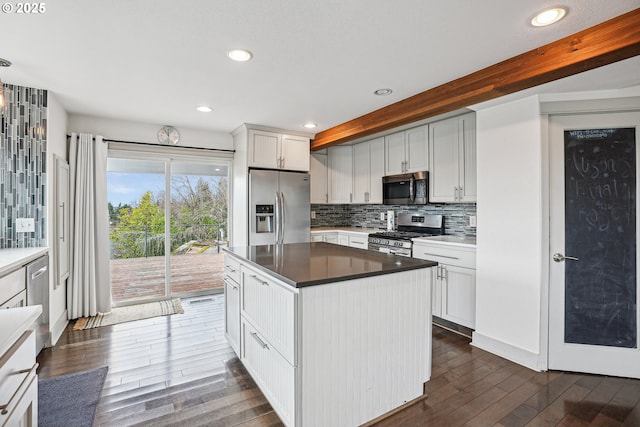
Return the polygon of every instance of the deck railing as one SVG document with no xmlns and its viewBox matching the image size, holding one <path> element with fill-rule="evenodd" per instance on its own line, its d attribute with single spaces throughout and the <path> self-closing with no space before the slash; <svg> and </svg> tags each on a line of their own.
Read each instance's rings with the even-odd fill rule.
<svg viewBox="0 0 640 427">
<path fill-rule="evenodd" d="M 152 225 L 130 226 L 115 225 L 110 227 L 111 259 L 148 257 L 165 255 L 165 239 L 164 224 Z M 214 247 L 219 254 L 221 247 L 228 244 L 226 233 L 226 224 L 181 224 L 171 226 L 170 241 L 170 254 L 175 255 L 199 253 Z"/>
</svg>

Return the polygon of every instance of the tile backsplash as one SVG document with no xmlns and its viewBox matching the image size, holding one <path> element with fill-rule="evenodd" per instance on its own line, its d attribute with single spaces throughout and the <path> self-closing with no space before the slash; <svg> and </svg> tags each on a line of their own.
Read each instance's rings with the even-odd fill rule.
<svg viewBox="0 0 640 427">
<path fill-rule="evenodd" d="M 47 91 L 38 89 L 8 84 L 3 84 L 8 110 L 0 115 L 0 248 L 13 248 L 46 246 L 46 151 L 47 109 Z M 34 218 L 36 232 L 16 232 L 16 218 Z"/>
<path fill-rule="evenodd" d="M 469 216 L 476 216 L 476 203 L 465 203 L 463 204 L 434 204 L 414 206 L 355 204 L 345 205 L 328 205 L 312 204 L 311 209 L 316 215 L 315 219 L 311 219 L 311 227 L 338 226 L 347 226 L 369 228 L 386 228 L 386 220 L 380 220 L 380 212 L 385 213 L 389 210 L 393 210 L 396 215 L 403 212 L 415 214 L 440 214 L 444 216 L 445 234 L 464 236 L 476 236 L 476 227 L 469 227 Z"/>
</svg>

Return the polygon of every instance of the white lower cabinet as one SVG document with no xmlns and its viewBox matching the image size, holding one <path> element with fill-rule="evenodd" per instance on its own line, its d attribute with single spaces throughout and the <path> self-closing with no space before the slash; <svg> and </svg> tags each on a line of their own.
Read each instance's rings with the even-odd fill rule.
<svg viewBox="0 0 640 427">
<path fill-rule="evenodd" d="M 240 292 L 239 285 L 231 280 L 225 278 L 225 286 L 224 290 L 225 294 L 225 332 L 229 342 L 236 354 L 240 355 Z"/>
<path fill-rule="evenodd" d="M 312 233 L 311 234 L 311 241 L 314 242 L 322 242 L 338 244 L 338 232 L 314 232 Z"/>
<path fill-rule="evenodd" d="M 295 409 L 295 367 L 286 360 L 275 348 L 266 337 L 262 336 L 250 322 L 243 320 L 243 346 L 244 352 L 242 361 L 254 380 L 280 417 L 283 423 L 288 426 L 294 425 Z"/>
<path fill-rule="evenodd" d="M 285 425 L 295 425 L 295 377 L 296 373 L 295 330 L 297 294 L 293 288 L 274 279 L 249 266 L 241 264 L 241 275 L 242 290 L 240 298 L 241 342 L 242 353 L 240 358 Z"/>
<path fill-rule="evenodd" d="M 239 357 L 241 353 L 241 339 L 240 306 L 240 263 L 229 255 L 225 255 L 224 268 L 224 282 L 225 304 L 225 335 L 229 343 Z"/>
<path fill-rule="evenodd" d="M 457 246 L 420 241 L 414 241 L 412 257 L 436 261 L 440 264 L 432 270 L 432 315 L 475 330 L 476 275 L 475 264 L 475 247 L 469 246 Z"/>
<path fill-rule="evenodd" d="M 36 365 L 35 342 L 35 333 L 27 330 L 9 349 L 5 354 L 0 356 L 0 402 L 3 406 L 0 412 L 0 426 L 22 426 L 26 427 L 37 426 L 37 412 L 38 406 Z"/>
<path fill-rule="evenodd" d="M 5 302 L 0 305 L 0 310 L 5 309 L 9 309 L 19 307 L 23 307 L 27 305 L 26 300 L 26 290 L 23 290 L 12 298 Z"/>
<path fill-rule="evenodd" d="M 295 308 L 295 294 L 288 285 L 279 283 L 272 278 L 261 273 L 247 266 L 242 265 L 242 284 L 241 311 L 242 319 L 251 323 L 268 344 L 282 355 L 289 363 L 294 364 L 294 350 L 295 338 L 294 334 Z"/>
<path fill-rule="evenodd" d="M 444 264 L 439 267 L 440 272 L 441 296 L 441 317 L 446 320 L 474 329 L 475 327 L 475 293 L 476 273 L 475 269 L 459 267 Z"/>
<path fill-rule="evenodd" d="M 330 232 L 315 232 L 311 233 L 311 242 L 324 242 L 364 249 L 368 249 L 368 233 L 364 232 L 336 231 Z"/>
<path fill-rule="evenodd" d="M 368 236 L 366 235 L 349 235 L 348 239 L 348 245 L 351 247 L 366 249 L 368 248 Z"/>
</svg>

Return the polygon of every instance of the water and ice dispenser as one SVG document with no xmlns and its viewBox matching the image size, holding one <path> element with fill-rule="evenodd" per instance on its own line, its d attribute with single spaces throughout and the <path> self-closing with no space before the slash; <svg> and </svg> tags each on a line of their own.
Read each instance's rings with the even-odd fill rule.
<svg viewBox="0 0 640 427">
<path fill-rule="evenodd" d="M 273 233 L 274 227 L 274 205 L 270 204 L 271 205 L 256 205 L 256 215 L 255 219 L 256 223 L 256 233 Z"/>
</svg>

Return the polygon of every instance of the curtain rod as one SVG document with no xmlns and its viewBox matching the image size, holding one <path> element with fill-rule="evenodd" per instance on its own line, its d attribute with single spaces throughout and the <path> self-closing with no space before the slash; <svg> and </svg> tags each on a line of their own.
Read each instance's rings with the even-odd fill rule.
<svg viewBox="0 0 640 427">
<path fill-rule="evenodd" d="M 113 139 L 103 138 L 103 142 L 107 142 L 122 143 L 143 145 L 147 146 L 160 147 L 169 147 L 182 149 L 211 151 L 231 153 L 235 153 L 235 150 L 225 149 L 221 149 L 201 147 L 189 147 L 170 145 L 172 146 L 155 144 L 151 143 L 134 141 L 118 140 Z M 69 138 L 72 136 L 67 134 L 66 137 Z M 95 141 L 95 136 L 91 138 Z"/>
</svg>

